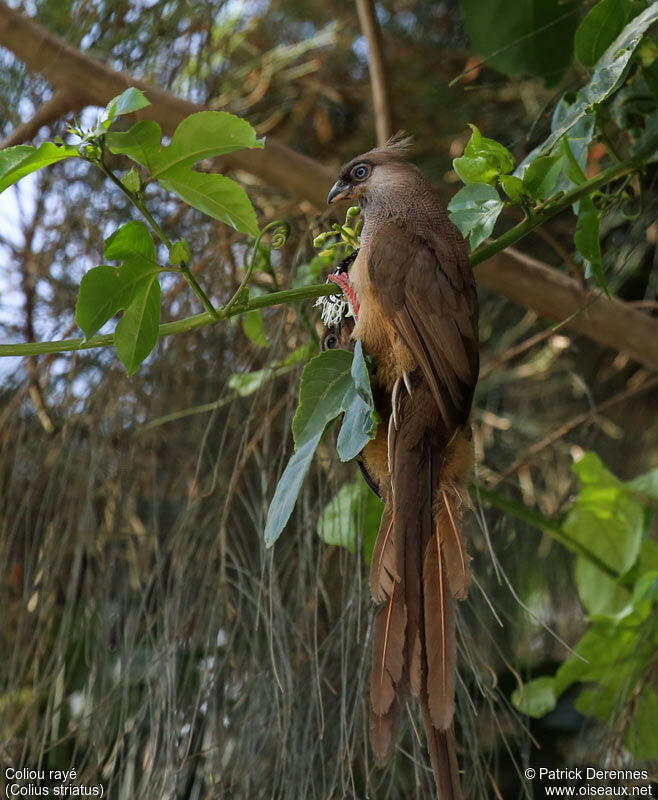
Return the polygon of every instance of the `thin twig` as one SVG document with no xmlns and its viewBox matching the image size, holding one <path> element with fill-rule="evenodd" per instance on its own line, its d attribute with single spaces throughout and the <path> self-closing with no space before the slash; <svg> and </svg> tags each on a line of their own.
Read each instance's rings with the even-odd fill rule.
<svg viewBox="0 0 658 800">
<path fill-rule="evenodd" d="M 377 140 L 379 146 L 383 146 L 393 133 L 392 96 L 385 60 L 381 29 L 377 18 L 374 0 L 355 0 L 361 29 L 368 43 L 368 58 Z"/>
<path fill-rule="evenodd" d="M 601 413 L 616 405 L 637 395 L 658 386 L 658 375 L 644 383 L 616 394 L 602 403 L 586 412 L 581 413 L 554 431 L 548 436 L 531 446 L 527 451 L 508 466 L 497 478 L 493 485 L 497 484 L 514 473 L 522 466 L 534 459 L 537 455 L 554 444 L 580 425 L 591 420 Z"/>
<path fill-rule="evenodd" d="M 0 143 L 0 149 L 2 149 L 24 143 L 34 138 L 41 127 L 54 122 L 70 112 L 79 110 L 86 104 L 68 90 L 56 90 L 50 99 L 43 103 L 28 120 L 17 127 Z"/>
<path fill-rule="evenodd" d="M 529 337 L 520 343 L 509 348 L 484 365 L 480 371 L 480 380 L 486 377 L 511 360 L 522 354 L 536 345 L 544 341 L 554 335 L 554 328 L 548 328 Z"/>
</svg>

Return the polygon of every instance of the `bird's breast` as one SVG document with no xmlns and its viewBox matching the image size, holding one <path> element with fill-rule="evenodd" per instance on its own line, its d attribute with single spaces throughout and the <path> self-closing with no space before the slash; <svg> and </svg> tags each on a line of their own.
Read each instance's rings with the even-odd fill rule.
<svg viewBox="0 0 658 800">
<path fill-rule="evenodd" d="M 353 330 L 352 337 L 361 341 L 366 352 L 377 359 L 378 380 L 390 391 L 398 378 L 405 372 L 410 373 L 416 368 L 417 364 L 410 351 L 402 341 L 396 331 L 393 322 L 383 307 L 377 290 L 370 278 L 368 266 L 368 253 L 367 248 L 362 247 L 350 271 L 350 279 L 360 307 L 358 320 Z"/>
</svg>

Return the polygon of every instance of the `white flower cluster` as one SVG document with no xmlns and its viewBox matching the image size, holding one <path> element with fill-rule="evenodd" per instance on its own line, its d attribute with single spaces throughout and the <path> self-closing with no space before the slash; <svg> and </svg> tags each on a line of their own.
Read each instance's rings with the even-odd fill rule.
<svg viewBox="0 0 658 800">
<path fill-rule="evenodd" d="M 321 318 L 323 323 L 328 327 L 336 325 L 346 316 L 351 312 L 349 304 L 342 295 L 327 295 L 318 297 L 313 307 L 321 307 Z"/>
</svg>

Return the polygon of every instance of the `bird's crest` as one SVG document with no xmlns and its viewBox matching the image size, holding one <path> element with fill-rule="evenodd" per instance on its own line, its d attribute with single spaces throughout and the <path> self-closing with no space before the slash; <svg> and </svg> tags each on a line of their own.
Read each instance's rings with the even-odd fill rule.
<svg viewBox="0 0 658 800">
<path fill-rule="evenodd" d="M 383 145 L 372 149 L 368 155 L 379 155 L 390 159 L 401 160 L 406 160 L 413 148 L 413 137 L 407 134 L 403 131 L 398 131 Z"/>
</svg>

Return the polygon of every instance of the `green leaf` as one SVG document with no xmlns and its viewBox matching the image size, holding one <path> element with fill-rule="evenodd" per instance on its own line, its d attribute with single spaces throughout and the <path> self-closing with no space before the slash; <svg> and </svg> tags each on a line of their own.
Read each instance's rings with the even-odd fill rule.
<svg viewBox="0 0 658 800">
<path fill-rule="evenodd" d="M 314 454 L 322 436 L 323 429 L 308 438 L 298 448 L 290 459 L 276 487 L 274 495 L 269 508 L 264 534 L 265 545 L 270 548 L 276 541 L 286 525 L 289 519 L 309 468 Z"/>
<path fill-rule="evenodd" d="M 130 87 L 122 93 L 111 100 L 106 107 L 102 119 L 103 128 L 108 128 L 109 126 L 116 117 L 132 113 L 150 105 L 150 101 L 147 99 L 142 91 L 134 87 Z"/>
<path fill-rule="evenodd" d="M 658 19 L 658 2 L 654 2 L 649 8 L 630 22 L 600 58 L 588 84 L 578 92 L 574 101 L 566 110 L 558 125 L 553 128 L 552 132 L 542 145 L 530 155 L 550 152 L 557 142 L 581 120 L 614 93 L 623 83 L 631 64 L 631 60 L 647 28 Z M 528 160 L 527 158 L 520 167 L 524 167 Z"/>
<path fill-rule="evenodd" d="M 245 191 L 232 179 L 216 174 L 199 173 L 184 167 L 170 170 L 159 181 L 164 188 L 173 192 L 181 199 L 190 205 L 215 219 L 225 222 L 237 230 L 255 237 L 259 231 L 254 209 Z"/>
<path fill-rule="evenodd" d="M 170 170 L 177 170 L 184 167 L 189 168 L 201 160 L 212 158 L 243 148 L 263 148 L 263 143 L 257 139 L 255 130 L 246 121 L 226 112 L 203 111 L 188 116 L 178 125 L 169 145 L 163 148 L 161 144 L 162 133 L 158 123 L 151 121 L 140 121 L 128 131 L 108 134 L 106 142 L 111 152 L 125 154 L 151 171 L 150 180 L 166 177 Z"/>
<path fill-rule="evenodd" d="M 141 364 L 152 351 L 158 340 L 161 309 L 161 292 L 158 276 L 160 270 L 147 274 L 136 284 L 129 301 L 116 329 L 114 342 L 117 355 L 124 365 L 129 376 L 135 373 Z"/>
<path fill-rule="evenodd" d="M 656 734 L 656 720 L 658 720 L 658 697 L 654 689 L 650 686 L 646 686 L 634 705 L 634 712 L 628 728 L 626 739 L 626 745 L 639 762 L 648 762 L 658 758 L 658 738 Z"/>
<path fill-rule="evenodd" d="M 154 170 L 160 156 L 162 149 L 161 145 L 162 133 L 160 125 L 151 119 L 138 122 L 125 132 L 111 132 L 107 134 L 106 139 L 107 148 L 114 154 L 124 154 L 150 171 Z"/>
<path fill-rule="evenodd" d="M 486 184 L 474 183 L 463 188 L 455 195 L 448 206 L 451 220 L 455 223 L 465 237 L 470 236 L 471 250 L 475 250 L 492 232 L 497 218 L 504 206 L 495 188 Z"/>
<path fill-rule="evenodd" d="M 380 499 L 366 484 L 362 476 L 358 479 L 362 488 L 362 501 L 358 507 L 358 523 L 363 532 L 362 537 L 362 544 L 364 559 L 368 566 L 371 562 L 375 545 L 381 522 L 382 515 L 384 510 L 384 504 Z"/>
<path fill-rule="evenodd" d="M 123 184 L 129 192 L 135 193 L 139 191 L 141 187 L 141 179 L 136 169 L 132 167 L 123 178 L 122 182 Z"/>
<path fill-rule="evenodd" d="M 191 254 L 188 242 L 185 238 L 183 238 L 173 244 L 169 250 L 169 259 L 172 264 L 178 266 L 189 263 L 191 259 Z"/>
<path fill-rule="evenodd" d="M 516 688 L 512 695 L 512 702 L 518 710 L 529 716 L 538 718 L 543 716 L 554 709 L 557 702 L 554 678 L 546 676 L 537 678 L 523 685 L 523 689 Z"/>
<path fill-rule="evenodd" d="M 156 179 L 173 169 L 178 169 L 185 166 L 190 167 L 201 160 L 220 156 L 244 148 L 263 148 L 263 142 L 257 138 L 255 130 L 248 122 L 228 112 L 202 111 L 184 118 L 176 129 L 169 145 L 162 150 L 157 159 L 156 169 L 151 177 Z"/>
<path fill-rule="evenodd" d="M 564 166 L 564 159 L 562 155 L 545 155 L 536 158 L 530 162 L 523 176 L 523 187 L 531 197 L 540 200 L 546 199 L 557 192 L 558 180 Z"/>
<path fill-rule="evenodd" d="M 343 399 L 352 382 L 351 374 L 352 354 L 343 350 L 330 350 L 320 354 L 307 363 L 302 376 L 298 407 L 292 423 L 292 430 L 295 444 L 298 448 L 302 443 L 315 436 L 318 431 L 323 432 L 330 421 L 336 418 L 343 408 Z"/>
<path fill-rule="evenodd" d="M 255 131 L 246 121 L 226 112 L 203 111 L 189 116 L 179 124 L 169 145 L 163 148 L 161 144 L 162 133 L 159 124 L 153 121 L 141 121 L 126 132 L 108 133 L 106 143 L 112 153 L 126 155 L 151 171 L 149 181 L 157 179 L 165 189 L 172 191 L 185 202 L 212 217 L 230 225 L 239 231 L 257 237 L 258 231 L 255 212 L 244 190 L 232 180 L 221 175 L 196 172 L 190 168 L 199 161 L 219 156 L 245 147 L 258 148 L 264 145 L 257 139 Z"/>
<path fill-rule="evenodd" d="M 658 501 L 658 467 L 644 474 L 639 476 L 628 482 L 628 484 L 632 489 L 648 496 L 657 501 Z"/>
<path fill-rule="evenodd" d="M 536 183 L 539 175 L 538 199 L 544 199 L 560 191 L 569 191 L 585 179 L 588 152 L 592 137 L 595 123 L 595 113 L 587 113 L 560 139 L 562 147 L 560 153 L 555 148 L 553 156 L 542 156 L 543 145 L 536 148 L 528 155 L 515 171 L 515 175 L 522 176 L 525 184 L 527 179 L 530 183 Z M 570 102 L 565 95 L 557 105 L 552 118 L 552 129 L 559 129 L 569 113 L 574 101 Z M 541 160 L 549 158 L 554 160 L 548 163 Z M 545 173 L 550 163 L 550 175 Z"/>
<path fill-rule="evenodd" d="M 620 34 L 628 22 L 646 8 L 646 2 L 642 0 L 600 0 L 590 10 L 582 21 L 575 34 L 575 55 L 585 66 L 593 67 L 606 50 Z"/>
<path fill-rule="evenodd" d="M 240 396 L 245 397 L 249 396 L 259 389 L 259 388 L 272 378 L 272 369 L 266 368 L 248 373 L 235 373 L 230 376 L 228 383 L 229 387 L 236 391 Z"/>
<path fill-rule="evenodd" d="M 344 547 L 352 553 L 356 551 L 357 530 L 355 518 L 355 504 L 361 496 L 361 488 L 357 482 L 343 485 L 335 497 L 330 500 L 318 522 L 317 531 L 320 538 L 327 544 Z"/>
<path fill-rule="evenodd" d="M 147 272 L 158 266 L 155 257 L 155 249 L 152 237 L 146 225 L 140 221 L 134 221 L 125 224 L 107 238 L 105 242 L 105 251 L 104 255 L 107 260 L 116 260 L 127 259 L 136 260 L 143 271 Z"/>
<path fill-rule="evenodd" d="M 349 461 L 357 456 L 376 432 L 378 421 L 373 413 L 374 407 L 365 402 L 359 394 L 353 383 L 349 388 L 343 400 L 345 413 L 337 441 L 337 451 L 340 458 L 343 462 Z"/>
<path fill-rule="evenodd" d="M 360 477 L 353 482 L 344 485 L 335 497 L 327 504 L 318 523 L 317 532 L 321 539 L 327 543 L 344 547 L 354 554 L 360 532 L 365 562 L 369 564 L 380 523 L 384 504 L 367 486 Z"/>
<path fill-rule="evenodd" d="M 342 350 L 329 350 L 308 361 L 302 376 L 298 407 L 292 425 L 296 451 L 278 482 L 268 514 L 265 533 L 266 546 L 271 546 L 278 538 L 289 518 L 316 448 L 328 424 L 340 414 L 346 412 L 339 436 L 338 453 L 344 460 L 354 457 L 365 445 L 376 428 L 374 408 L 361 347 L 358 341 L 354 353 Z M 370 403 L 363 399 L 369 396 Z"/>
<path fill-rule="evenodd" d="M 241 315 L 241 322 L 244 333 L 250 340 L 259 346 L 269 348 L 270 344 L 267 338 L 261 309 L 254 309 Z"/>
<path fill-rule="evenodd" d="M 490 138 L 483 137 L 477 127 L 473 124 L 468 123 L 472 133 L 471 137 L 465 148 L 464 156 L 475 158 L 482 157 L 486 159 L 496 168 L 499 173 L 504 174 L 510 172 L 514 167 L 514 158 L 507 148 L 498 142 Z"/>
<path fill-rule="evenodd" d="M 357 341 L 354 349 L 351 370 L 351 375 L 357 392 L 359 396 L 369 407 L 374 408 L 374 404 L 372 394 L 370 380 L 361 342 Z"/>
<path fill-rule="evenodd" d="M 495 185 L 500 174 L 509 172 L 514 166 L 514 160 L 512 155 L 504 146 L 492 139 L 483 137 L 475 125 L 469 124 L 472 134 L 462 157 L 453 160 L 453 167 L 465 184 L 480 183 Z"/>
<path fill-rule="evenodd" d="M 581 601 L 590 615 L 618 615 L 631 604 L 631 593 L 624 587 L 604 573 L 589 561 L 581 556 L 576 560 L 576 582 Z"/>
<path fill-rule="evenodd" d="M 78 148 L 65 145 L 57 145 L 50 142 L 44 142 L 37 148 L 25 145 L 20 145 L 0 150 L 0 193 L 27 175 L 47 166 L 68 158 L 79 156 Z"/>
<path fill-rule="evenodd" d="M 82 278 L 77 299 L 75 315 L 76 323 L 82 330 L 87 340 L 92 336 L 110 319 L 129 303 L 130 291 L 126 285 L 125 278 L 116 267 L 102 265 L 89 270 Z"/>
<path fill-rule="evenodd" d="M 585 197 L 575 204 L 574 209 L 577 216 L 577 229 L 574 235 L 574 243 L 586 262 L 586 276 L 593 273 L 601 287 L 609 297 L 610 295 L 604 275 L 600 242 L 600 214 L 591 197 Z"/>
<path fill-rule="evenodd" d="M 123 265 L 119 268 L 103 265 L 92 269 L 82 278 L 76 308 L 76 321 L 83 331 L 87 339 L 120 310 L 125 310 L 115 330 L 115 349 L 129 375 L 133 374 L 153 349 L 158 339 L 161 305 L 161 292 L 159 282 L 160 267 L 155 260 L 155 246 L 146 226 L 140 222 L 129 222 L 106 240 L 105 257 L 109 260 L 123 260 Z"/>
<path fill-rule="evenodd" d="M 523 181 L 519 178 L 513 175 L 500 175 L 500 183 L 503 189 L 513 203 L 517 204 L 521 204 L 526 193 L 524 188 Z"/>
<path fill-rule="evenodd" d="M 589 681 L 593 681 L 617 688 L 620 692 L 630 670 L 634 669 L 638 654 L 638 634 L 637 621 L 627 618 L 619 623 L 614 623 L 607 618 L 596 620 L 574 648 L 584 661 L 572 654 L 559 668 L 555 677 L 555 690 L 557 696 L 574 683 Z"/>
<path fill-rule="evenodd" d="M 361 452 L 370 439 L 375 435 L 379 418 L 375 411 L 368 372 L 363 354 L 361 341 L 357 341 L 354 350 L 351 367 L 352 384 L 347 390 L 343 399 L 343 406 L 345 413 L 337 443 L 337 451 L 342 461 L 349 461 Z"/>
<path fill-rule="evenodd" d="M 576 186 L 584 184 L 587 179 L 582 167 L 576 159 L 571 149 L 569 136 L 565 135 L 561 140 L 561 150 L 565 160 L 566 166 L 566 176 L 571 184 Z"/>
<path fill-rule="evenodd" d="M 463 156 L 453 160 L 453 168 L 465 185 L 476 183 L 483 183 L 492 185 L 496 184 L 499 172 L 485 157 L 477 157 L 473 158 Z"/>
<path fill-rule="evenodd" d="M 516 0 L 512 3 L 507 0 L 459 0 L 466 32 L 474 50 L 487 59 L 487 64 L 511 77 L 517 78 L 527 75 L 537 75 L 545 79 L 547 85 L 557 85 L 571 61 L 574 34 L 578 21 L 578 5 L 573 2 L 560 2 L 556 0 Z"/>
<path fill-rule="evenodd" d="M 644 528 L 644 510 L 642 504 L 633 497 L 627 486 L 610 473 L 595 454 L 587 452 L 574 468 L 581 480 L 581 492 L 576 502 L 569 512 L 563 526 L 564 530 L 575 540 L 579 542 L 602 561 L 622 576 L 634 565 L 638 555 Z"/>
</svg>

